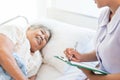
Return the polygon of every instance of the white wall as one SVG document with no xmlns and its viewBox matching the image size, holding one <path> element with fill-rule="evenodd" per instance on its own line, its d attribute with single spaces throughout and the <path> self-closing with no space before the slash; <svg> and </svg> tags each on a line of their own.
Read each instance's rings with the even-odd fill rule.
<svg viewBox="0 0 120 80">
<path fill-rule="evenodd" d="M 0 14 L 0 23 L 6 20 L 16 16 L 19 15 L 25 16 L 30 20 L 35 20 L 33 19 L 38 18 L 38 14 L 39 16 L 37 6 L 37 2 L 36 1 L 38 0 L 0 0 L 0 11 L 1 9 Z"/>
<path fill-rule="evenodd" d="M 72 4 L 72 3 L 74 0 L 49 0 L 50 1 L 51 1 L 51 6 L 47 7 L 47 18 L 50 18 L 58 20 L 64 22 L 71 24 L 76 25 L 83 27 L 91 28 L 92 29 L 96 29 L 98 25 L 97 22 L 98 24 L 98 20 L 99 12 L 96 12 L 99 10 L 95 7 L 97 6 L 91 2 L 92 4 L 89 4 L 89 5 L 85 2 L 89 0 L 80 1 L 82 0 L 75 0 L 76 1 L 76 2 Z M 88 14 L 91 12 L 88 11 L 93 10 L 91 13 L 94 13 L 92 14 Z M 92 5 L 94 6 L 90 8 L 89 7 L 90 5 Z M 78 5 L 77 6 L 73 8 L 74 5 Z M 78 1 L 78 2 L 82 2 L 80 3 L 76 3 Z M 76 11 L 78 10 L 80 9 L 80 11 Z M 76 7 L 79 6 L 78 8 Z M 93 15 L 96 14 L 95 16 Z M 66 3 L 63 3 L 64 2 Z M 86 12 L 87 11 L 89 12 Z"/>
<path fill-rule="evenodd" d="M 47 16 L 47 0 L 37 0 L 37 4 L 38 12 L 39 16 L 38 14 L 39 18 L 46 18 Z"/>
<path fill-rule="evenodd" d="M 94 0 L 50 0 L 53 2 L 54 1 L 53 7 L 58 9 L 62 9 L 63 10 L 72 12 L 86 15 L 94 17 L 99 17 L 99 13 L 100 11 L 97 7 L 97 5 L 96 5 Z"/>
<path fill-rule="evenodd" d="M 18 15 L 22 15 L 27 17 L 29 20 L 30 21 L 36 21 L 37 19 L 46 18 L 50 18 L 54 19 L 68 23 L 81 26 L 84 27 L 93 28 L 91 29 L 96 29 L 97 23 L 97 18 L 86 16 L 83 15 L 79 13 L 75 13 L 71 11 L 67 10 L 64 10 L 64 8 L 59 8 L 55 6 L 59 3 L 56 4 L 56 1 L 58 0 L 0 0 L 0 11 L 1 9 L 0 18 L 0 23 L 3 22 L 8 19 L 14 17 Z M 71 6 L 73 6 L 72 4 Z"/>
<path fill-rule="evenodd" d="M 76 25 L 83 27 L 89 28 L 92 29 L 96 29 L 98 24 L 96 23 L 98 23 L 98 19 L 93 17 L 83 15 L 70 12 L 58 9 L 49 8 L 48 11 L 48 17 L 54 19 L 64 22 L 71 24 Z"/>
</svg>

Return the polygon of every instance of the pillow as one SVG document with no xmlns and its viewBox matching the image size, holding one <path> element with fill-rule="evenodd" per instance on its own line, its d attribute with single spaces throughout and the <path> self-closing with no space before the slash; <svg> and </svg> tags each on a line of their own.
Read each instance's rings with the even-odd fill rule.
<svg viewBox="0 0 120 80">
<path fill-rule="evenodd" d="M 83 50 L 83 52 L 87 52 L 87 50 L 93 49 L 93 44 L 89 44 L 94 36 L 95 32 L 96 31 L 85 28 L 80 27 L 71 25 L 69 24 L 67 24 L 60 22 L 52 20 L 48 20 L 46 21 L 40 22 L 50 28 L 52 32 L 52 36 L 50 40 L 46 46 L 44 47 L 42 51 L 44 59 L 44 63 L 46 63 L 54 67 L 59 71 L 62 73 L 66 70 L 68 70 L 69 66 L 65 63 L 55 58 L 54 56 L 61 56 L 65 57 L 64 53 L 63 53 L 66 48 L 70 48 L 68 47 L 74 48 L 74 47 L 77 41 L 80 44 L 78 45 L 82 47 L 79 48 L 79 51 Z M 85 51 L 85 48 L 89 48 L 87 49 Z"/>
</svg>

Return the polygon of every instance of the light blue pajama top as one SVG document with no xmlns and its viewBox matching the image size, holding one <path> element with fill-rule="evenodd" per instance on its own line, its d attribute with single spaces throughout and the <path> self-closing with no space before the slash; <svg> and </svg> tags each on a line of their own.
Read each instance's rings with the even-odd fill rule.
<svg viewBox="0 0 120 80">
<path fill-rule="evenodd" d="M 106 71 L 110 73 L 120 73 L 120 7 L 119 7 L 116 12 L 114 16 L 112 18 L 110 22 L 109 23 L 109 19 L 110 9 L 108 8 L 106 8 L 101 15 L 98 22 L 99 26 L 98 29 L 97 33 L 98 32 L 97 36 L 96 45 L 96 54 L 98 59 L 100 63 L 100 67 L 101 69 Z"/>
</svg>

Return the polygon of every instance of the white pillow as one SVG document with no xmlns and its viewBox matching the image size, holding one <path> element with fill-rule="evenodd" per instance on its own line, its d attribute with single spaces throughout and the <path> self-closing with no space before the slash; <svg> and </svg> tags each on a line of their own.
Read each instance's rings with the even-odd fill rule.
<svg viewBox="0 0 120 80">
<path fill-rule="evenodd" d="M 68 70 L 69 66 L 65 63 L 55 58 L 54 56 L 61 56 L 65 57 L 64 53 L 63 53 L 65 49 L 70 47 L 73 48 L 74 48 L 76 42 L 78 41 L 79 43 L 80 46 L 81 44 L 81 49 L 78 50 L 81 50 L 86 47 L 87 48 L 87 47 L 90 48 L 88 50 L 93 49 L 93 44 L 91 44 L 88 46 L 89 41 L 90 42 L 92 41 L 90 40 L 94 37 L 95 31 L 85 28 L 82 28 L 80 27 L 67 24 L 55 21 L 47 20 L 49 21 L 44 21 L 41 23 L 49 27 L 52 31 L 52 35 L 51 39 L 42 51 L 44 59 L 44 63 L 50 64 L 51 65 L 61 72 L 63 73 L 66 70 Z M 87 51 L 87 49 L 86 49 L 85 51 Z"/>
</svg>

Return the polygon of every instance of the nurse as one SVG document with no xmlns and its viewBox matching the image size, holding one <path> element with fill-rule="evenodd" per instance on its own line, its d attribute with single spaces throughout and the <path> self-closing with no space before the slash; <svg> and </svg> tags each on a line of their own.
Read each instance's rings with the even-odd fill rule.
<svg viewBox="0 0 120 80">
<path fill-rule="evenodd" d="M 93 51 L 86 54 L 81 54 L 81 53 L 76 51 L 72 48 L 68 48 L 64 51 L 67 58 L 73 60 L 71 61 L 82 62 L 96 61 L 98 60 L 100 64 L 99 67 L 100 69 L 105 71 L 111 74 L 105 75 L 100 75 L 94 74 L 90 71 L 82 68 L 81 69 L 86 75 L 90 80 L 120 80 L 120 49 L 120 0 L 95 0 L 96 5 L 97 3 L 98 8 L 107 7 L 102 13 L 99 19 L 98 24 L 98 32 L 96 40 L 96 47 Z M 70 57 L 73 56 L 72 58 Z"/>
</svg>

